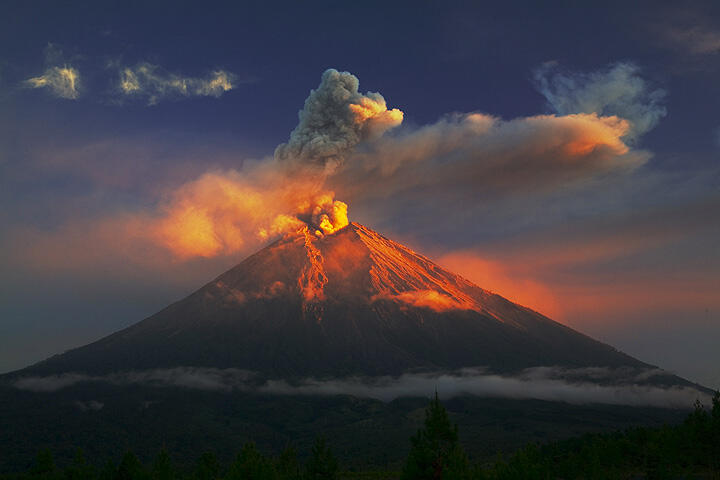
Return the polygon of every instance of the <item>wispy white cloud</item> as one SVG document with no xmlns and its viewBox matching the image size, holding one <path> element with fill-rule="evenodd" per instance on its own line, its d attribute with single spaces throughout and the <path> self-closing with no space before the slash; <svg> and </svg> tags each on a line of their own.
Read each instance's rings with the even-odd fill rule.
<svg viewBox="0 0 720 480">
<path fill-rule="evenodd" d="M 720 31 L 705 26 L 695 25 L 694 26 L 669 28 L 664 30 L 664 37 L 677 48 L 687 53 L 698 55 L 707 55 L 720 53 Z"/>
<path fill-rule="evenodd" d="M 232 73 L 222 70 L 214 71 L 204 77 L 189 77 L 165 71 L 162 67 L 145 62 L 132 67 L 123 67 L 119 69 L 119 81 L 117 91 L 124 96 L 144 99 L 151 105 L 155 105 L 162 100 L 203 96 L 219 97 L 224 93 L 233 89 L 236 85 L 237 77 Z"/>
<path fill-rule="evenodd" d="M 79 71 L 71 66 L 65 64 L 63 67 L 55 66 L 48 68 L 41 76 L 29 78 L 23 82 L 25 86 L 31 88 L 47 88 L 50 92 L 58 97 L 68 99 L 76 99 L 79 97 L 81 84 Z"/>
</svg>

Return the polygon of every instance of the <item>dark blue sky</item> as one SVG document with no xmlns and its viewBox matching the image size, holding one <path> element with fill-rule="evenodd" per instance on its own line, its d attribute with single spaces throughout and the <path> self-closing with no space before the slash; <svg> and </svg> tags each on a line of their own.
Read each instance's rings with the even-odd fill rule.
<svg viewBox="0 0 720 480">
<path fill-rule="evenodd" d="M 493 173 L 522 171 L 525 160 L 478 173 L 477 180 L 404 184 L 403 188 L 368 187 L 369 194 L 351 193 L 350 216 L 453 266 L 474 265 L 484 272 L 462 271 L 464 275 L 523 303 L 542 295 L 553 298 L 530 306 L 552 308 L 556 318 L 646 360 L 716 387 L 720 386 L 719 355 L 708 339 L 720 334 L 720 227 L 716 207 L 720 205 L 720 119 L 720 5 L 716 2 L 668 3 L 583 2 L 69 2 L 5 1 L 0 9 L 0 191 L 0 371 L 15 369 L 140 320 L 237 262 L 260 244 L 212 258 L 152 260 L 134 244 L 99 243 L 114 236 L 112 219 L 156 211 L 182 185 L 210 171 L 241 169 L 247 160 L 267 158 L 298 124 L 298 111 L 327 68 L 349 71 L 360 79 L 360 91 L 381 92 L 389 107 L 405 112 L 399 138 L 456 113 L 480 112 L 507 122 L 496 140 L 503 155 L 516 158 L 505 142 L 525 139 L 522 120 L 545 114 L 592 113 L 586 109 L 561 111 L 538 86 L 537 71 L 552 61 L 552 79 L 573 83 L 565 97 L 587 85 L 594 71 L 603 89 L 618 64 L 634 70 L 618 88 L 631 90 L 640 81 L 639 94 L 619 100 L 597 115 L 616 115 L 623 102 L 647 108 L 651 92 L 661 92 L 652 108 L 665 113 L 637 138 L 621 137 L 635 157 L 633 167 L 593 169 L 591 174 L 563 173 L 563 161 L 544 160 L 537 171 L 490 182 Z M 128 67 L 139 76 L 145 67 L 154 72 L 135 94 L 122 94 L 118 82 Z M 61 68 L 72 68 L 79 77 L 71 92 L 55 89 L 49 83 Z M 197 94 L 216 72 L 231 74 L 232 89 Z M 459 155 L 425 159 L 427 171 L 468 168 L 471 163 L 447 166 Z M 474 143 L 458 150 L 492 162 L 495 154 Z M 190 82 L 190 94 L 172 92 L 171 80 Z M 76 259 L 88 246 L 101 262 Z M 338 184 L 367 184 L 348 173 Z M 460 255 L 480 257 L 484 263 L 457 262 Z"/>
</svg>

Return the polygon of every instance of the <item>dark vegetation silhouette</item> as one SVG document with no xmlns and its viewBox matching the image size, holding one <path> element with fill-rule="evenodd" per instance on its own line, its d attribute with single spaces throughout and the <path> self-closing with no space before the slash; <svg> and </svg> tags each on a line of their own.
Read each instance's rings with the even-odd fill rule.
<svg viewBox="0 0 720 480">
<path fill-rule="evenodd" d="M 318 437 L 306 461 L 301 463 L 294 447 L 288 446 L 277 456 L 269 456 L 259 451 L 253 442 L 245 444 L 230 465 L 223 465 L 211 451 L 199 453 L 192 469 L 175 468 L 170 452 L 163 448 L 149 465 L 144 465 L 132 451 L 125 452 L 117 462 L 108 461 L 99 467 L 87 460 L 81 450 L 77 450 L 73 460 L 63 468 L 56 466 L 51 451 L 46 449 L 39 452 L 34 463 L 26 472 L 0 474 L 0 480 L 308 480 L 395 478 L 402 480 L 466 480 L 545 479 L 658 479 L 687 478 L 720 479 L 720 393 L 716 393 L 708 409 L 697 401 L 693 412 L 680 425 L 668 425 L 658 428 L 634 428 L 607 434 L 593 434 L 545 444 L 530 444 L 504 459 L 500 455 L 494 462 L 472 464 L 460 443 L 457 425 L 453 424 L 436 394 L 426 410 L 424 424 L 410 440 L 411 448 L 401 471 L 348 472 L 341 469 L 329 443 L 323 436 Z"/>
<path fill-rule="evenodd" d="M 436 392 L 434 397 L 427 409 L 424 425 L 411 439 L 412 446 L 402 473 L 402 480 L 429 480 L 441 478 L 453 479 L 468 478 L 469 466 L 468 458 L 459 442 L 457 425 L 453 425 L 450 421 L 447 410 L 441 405 Z"/>
</svg>

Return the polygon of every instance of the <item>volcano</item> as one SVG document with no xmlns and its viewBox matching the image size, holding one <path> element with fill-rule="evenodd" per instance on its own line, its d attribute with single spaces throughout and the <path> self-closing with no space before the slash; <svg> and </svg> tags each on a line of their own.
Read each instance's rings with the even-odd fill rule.
<svg viewBox="0 0 720 480">
<path fill-rule="evenodd" d="M 294 443 L 308 453 L 316 435 L 328 435 L 345 463 L 364 465 L 398 465 L 407 453 L 407 439 L 414 433 L 433 388 L 458 395 L 446 404 L 467 433 L 468 450 L 481 457 L 515 449 L 529 442 L 680 420 L 684 408 L 705 391 L 683 379 L 654 368 L 533 311 L 483 289 L 433 263 L 429 259 L 361 225 L 352 223 L 336 231 L 324 233 L 309 226 L 276 241 L 193 293 L 145 320 L 100 340 L 0 377 L 0 450 L 14 453 L 0 457 L 0 471 L 26 469 L 42 444 L 64 453 L 69 464 L 74 444 L 96 458 L 108 458 L 122 449 L 155 454 L 162 444 L 186 460 L 210 448 L 229 460 L 243 443 L 252 441 L 272 452 Z M 573 405 L 573 394 L 585 392 L 588 405 Z M 627 397 L 630 404 L 670 406 L 663 408 L 625 406 Z M 465 382 L 469 379 L 481 387 L 467 389 Z"/>
<path fill-rule="evenodd" d="M 648 365 L 525 307 L 518 305 L 438 266 L 425 257 L 357 223 L 352 223 L 328 236 L 308 227 L 274 242 L 188 296 L 144 320 L 96 342 L 53 357 L 18 372 L 24 374 L 55 374 L 63 372 L 102 374 L 118 371 L 186 366 L 247 369 L 269 378 L 282 378 L 396 375 L 407 372 L 438 371 L 480 366 L 496 373 L 507 373 L 541 365 L 625 367 L 644 368 Z"/>
</svg>

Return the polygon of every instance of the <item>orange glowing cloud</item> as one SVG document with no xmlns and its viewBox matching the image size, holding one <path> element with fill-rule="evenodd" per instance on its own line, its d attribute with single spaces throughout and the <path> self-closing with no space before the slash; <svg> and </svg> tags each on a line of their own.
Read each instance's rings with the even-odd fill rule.
<svg viewBox="0 0 720 480">
<path fill-rule="evenodd" d="M 348 224 L 347 204 L 334 199 L 333 192 L 320 192 L 315 179 L 300 176 L 290 181 L 277 171 L 250 168 L 246 174 L 234 171 L 208 173 L 181 186 L 171 193 L 164 203 L 161 213 L 151 228 L 151 236 L 160 244 L 167 248 L 180 258 L 205 257 L 232 254 L 243 250 L 248 242 L 255 244 L 270 237 L 297 231 L 309 225 L 322 234 L 330 234 Z"/>
<path fill-rule="evenodd" d="M 678 313 L 678 318 L 690 318 L 691 311 L 720 309 L 720 279 L 712 270 L 711 266 L 700 265 L 676 267 L 670 259 L 695 247 L 699 236 L 704 236 L 713 227 L 706 219 L 718 208 L 716 201 L 689 204 L 675 210 L 652 210 L 619 218 L 598 218 L 570 228 L 562 226 L 511 241 L 484 246 L 482 250 L 462 250 L 438 256 L 437 262 L 480 286 L 562 322 L 581 328 L 601 328 L 626 321 L 636 315 Z"/>
<path fill-rule="evenodd" d="M 400 293 L 390 298 L 412 306 L 427 308 L 437 312 L 441 312 L 450 310 L 469 309 L 469 306 L 434 290 L 424 290 L 420 291 L 408 291 Z"/>
<path fill-rule="evenodd" d="M 367 137 L 373 138 L 379 136 L 387 130 L 401 124 L 403 120 L 404 116 L 403 112 L 395 108 L 391 110 L 387 109 L 386 102 L 382 96 L 367 96 L 359 99 L 357 103 L 352 103 L 347 106 L 355 117 L 357 124 L 363 125 L 364 130 L 367 132 Z"/>
<path fill-rule="evenodd" d="M 514 302 L 530 308 L 554 319 L 560 319 L 563 315 L 558 296 L 551 286 L 545 284 L 524 272 L 514 264 L 490 260 L 482 257 L 476 253 L 464 251 L 446 254 L 437 259 L 437 263 L 471 281 L 482 288 L 490 290 Z"/>
<path fill-rule="evenodd" d="M 227 246 L 232 250 L 241 246 L 243 242 L 241 235 L 236 235 L 231 231 L 226 242 L 216 231 L 216 225 L 207 209 L 189 204 L 175 207 L 158 227 L 159 235 L 163 243 L 178 255 L 183 257 L 198 256 L 211 257 Z"/>
<path fill-rule="evenodd" d="M 545 117 L 541 116 L 535 117 L 529 121 L 541 121 L 545 118 L 551 118 L 556 124 L 566 127 L 566 134 L 560 139 L 563 143 L 563 149 L 566 154 L 572 156 L 588 156 L 600 148 L 606 148 L 615 155 L 622 155 L 630 151 L 622 139 L 629 131 L 630 125 L 628 121 L 616 116 L 606 116 L 602 117 L 593 112 L 592 114 L 575 114 L 558 117 Z"/>
<path fill-rule="evenodd" d="M 234 171 L 205 174 L 196 180 L 187 183 L 171 193 L 163 208 L 163 214 L 158 220 L 154 228 L 156 240 L 181 258 L 188 258 L 197 256 L 212 257 L 222 252 L 227 254 L 239 251 L 248 240 L 258 234 L 264 223 L 271 222 L 283 209 L 283 203 L 288 201 L 286 192 L 279 192 L 272 184 L 260 189 L 253 185 L 254 181 Z"/>
</svg>

